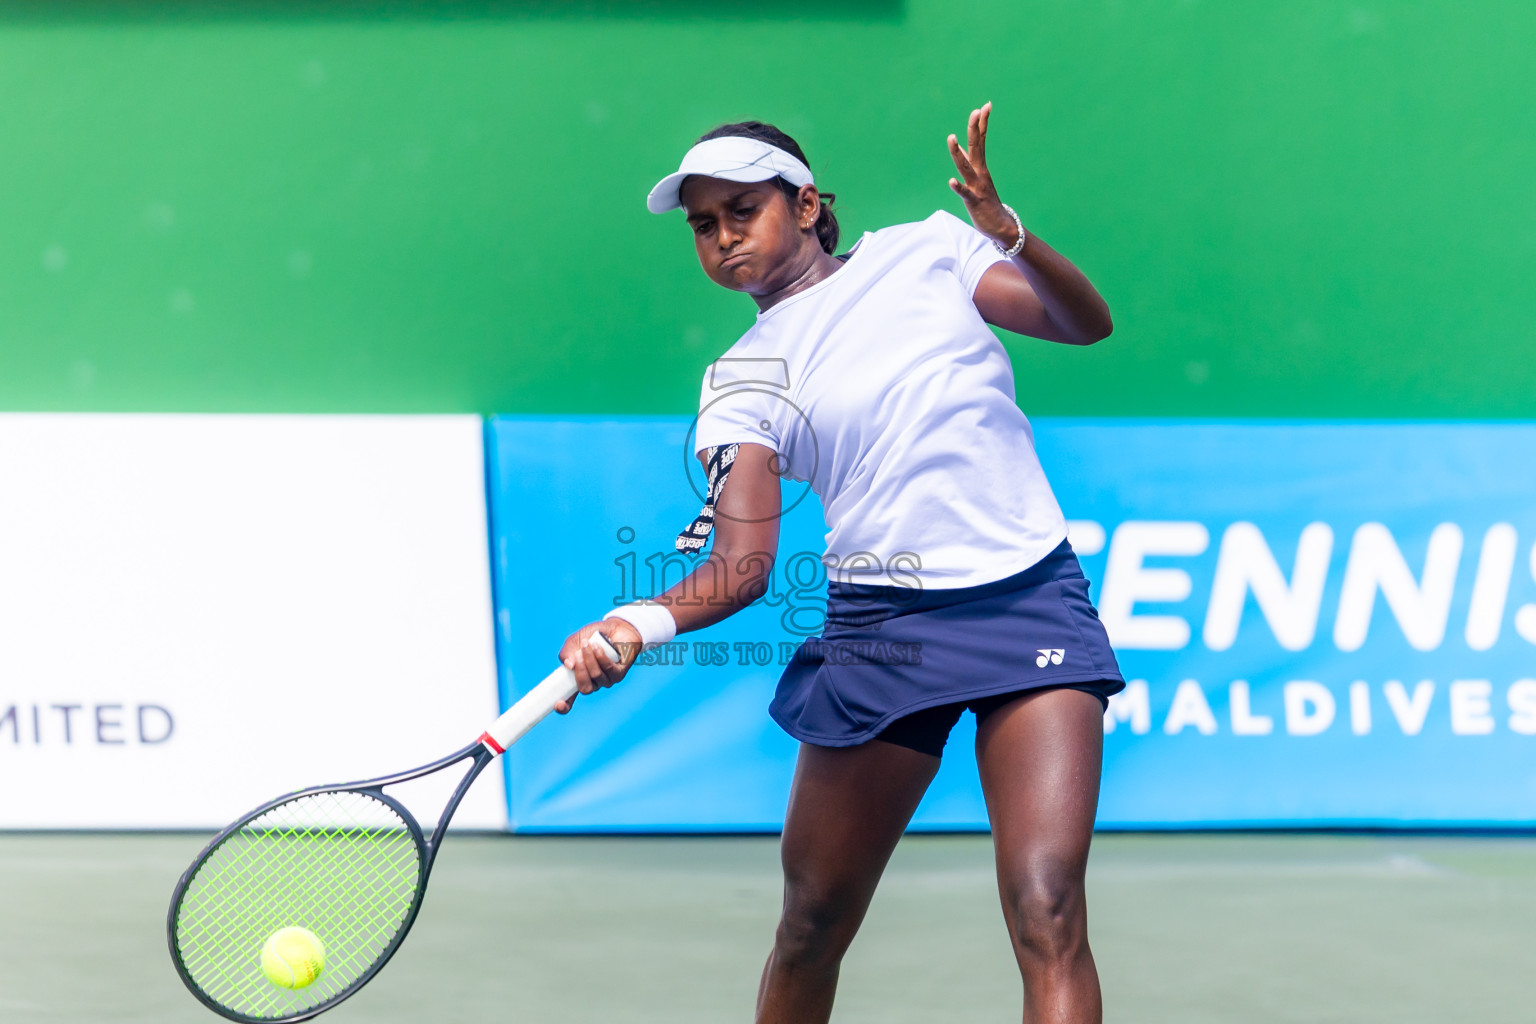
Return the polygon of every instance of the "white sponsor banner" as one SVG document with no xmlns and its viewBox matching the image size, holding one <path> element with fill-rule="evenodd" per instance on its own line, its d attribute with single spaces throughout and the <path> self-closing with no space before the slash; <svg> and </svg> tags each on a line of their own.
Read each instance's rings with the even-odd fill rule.
<svg viewBox="0 0 1536 1024">
<path fill-rule="evenodd" d="M 0 414 L 0 828 L 216 827 L 284 791 L 394 772 L 434 759 L 470 742 L 497 712 L 480 419 L 472 416 L 337 416 Z M 507 822 L 501 774 L 491 769 L 474 785 L 454 824 L 501 829 Z M 411 803 L 426 814 L 440 788 Z"/>
</svg>

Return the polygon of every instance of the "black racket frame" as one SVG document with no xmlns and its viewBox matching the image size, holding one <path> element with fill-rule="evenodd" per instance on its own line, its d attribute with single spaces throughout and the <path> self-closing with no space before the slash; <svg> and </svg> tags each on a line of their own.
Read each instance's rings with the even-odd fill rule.
<svg viewBox="0 0 1536 1024">
<path fill-rule="evenodd" d="M 219 832 L 203 849 L 176 883 L 167 917 L 167 939 L 171 958 L 184 984 L 200 1002 L 223 1017 L 246 1024 L 290 1024 L 311 1019 L 345 1000 L 370 981 L 394 954 L 413 925 L 425 895 L 428 877 L 450 820 L 468 790 L 483 769 L 498 756 L 478 740 L 452 754 L 418 768 L 383 777 L 344 784 L 323 785 L 287 794 L 256 808 Z M 284 1017 L 254 1017 L 233 1011 L 214 1000 L 193 981 L 181 957 L 176 940 L 176 922 L 181 903 L 192 880 L 210 856 L 228 838 L 264 814 L 288 802 L 304 797 L 343 792 L 359 792 L 379 800 L 398 814 L 407 825 L 418 852 L 419 875 L 413 901 L 401 925 L 388 946 L 358 980 L 329 999 L 299 1013 Z M 408 808 L 383 791 L 384 787 L 410 781 L 448 768 L 465 760 L 473 760 L 440 815 L 430 837 L 426 836 Z"/>
</svg>

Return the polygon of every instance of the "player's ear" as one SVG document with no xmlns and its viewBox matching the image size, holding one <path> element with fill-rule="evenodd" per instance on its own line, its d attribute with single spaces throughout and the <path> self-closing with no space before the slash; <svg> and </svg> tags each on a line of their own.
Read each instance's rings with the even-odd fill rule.
<svg viewBox="0 0 1536 1024">
<path fill-rule="evenodd" d="M 821 199 L 819 193 L 814 184 L 808 184 L 800 187 L 797 198 L 797 220 L 802 231 L 809 230 L 815 227 L 820 214 L 821 206 Z"/>
</svg>

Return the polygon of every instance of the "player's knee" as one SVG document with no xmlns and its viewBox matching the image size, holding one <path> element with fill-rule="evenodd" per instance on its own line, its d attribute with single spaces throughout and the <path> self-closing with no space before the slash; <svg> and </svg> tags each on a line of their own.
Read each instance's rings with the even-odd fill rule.
<svg viewBox="0 0 1536 1024">
<path fill-rule="evenodd" d="M 781 962 L 804 967 L 825 967 L 837 964 L 850 943 L 856 927 L 856 914 L 851 901 L 828 892 L 802 886 L 790 886 L 787 891 L 782 915 L 775 941 L 775 951 Z"/>
<path fill-rule="evenodd" d="M 1081 882 L 1065 874 L 1048 872 L 1022 885 L 1011 898 L 1008 917 L 1014 938 L 1022 953 L 1034 960 L 1045 962 L 1068 960 L 1076 956 L 1086 942 L 1086 906 Z"/>
</svg>

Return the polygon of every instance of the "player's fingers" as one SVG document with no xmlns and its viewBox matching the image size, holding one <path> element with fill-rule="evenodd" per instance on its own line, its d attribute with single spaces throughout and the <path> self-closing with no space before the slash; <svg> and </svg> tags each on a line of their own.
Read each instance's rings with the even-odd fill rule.
<svg viewBox="0 0 1536 1024">
<path fill-rule="evenodd" d="M 594 692 L 598 689 L 613 685 L 623 673 L 599 648 L 588 644 L 583 651 L 584 660 L 591 686 L 591 690 L 583 692 Z"/>
<path fill-rule="evenodd" d="M 626 670 L 633 665 L 641 651 L 642 646 L 640 634 L 632 625 L 621 619 L 610 619 L 605 621 L 603 631 L 604 635 L 618 656 L 616 664 Z"/>
<path fill-rule="evenodd" d="M 568 654 L 563 663 L 572 672 L 578 692 L 583 693 L 590 692 L 590 680 L 584 655 L 585 644 L 579 644 Z"/>
<path fill-rule="evenodd" d="M 564 715 L 570 712 L 578 696 L 574 694 L 566 700 L 559 702 L 554 706 L 554 710 L 558 713 Z"/>
<path fill-rule="evenodd" d="M 576 657 L 577 666 L 575 672 L 579 693 L 588 694 L 595 692 L 599 684 L 595 681 L 600 674 L 595 661 L 595 652 L 591 646 L 583 644 Z"/>
<path fill-rule="evenodd" d="M 560 650 L 559 659 L 566 667 L 575 670 L 574 661 L 586 643 L 592 631 L 591 627 L 585 626 L 567 637 Z"/>
<path fill-rule="evenodd" d="M 616 639 L 610 642 L 619 656 L 618 665 L 622 668 L 626 669 L 634 664 L 638 657 L 642 644 L 632 641 L 618 640 Z"/>
<path fill-rule="evenodd" d="M 973 161 L 979 168 L 984 168 L 986 164 L 986 139 L 988 123 L 992 105 L 989 100 L 978 112 L 976 137 L 970 148 Z"/>
<path fill-rule="evenodd" d="M 593 646 L 591 649 L 593 653 L 598 676 L 602 681 L 600 685 L 611 685 L 619 680 L 624 672 L 623 668 L 613 660 L 599 647 Z"/>
<path fill-rule="evenodd" d="M 951 133 L 948 139 L 948 144 L 951 156 L 960 174 L 966 181 L 970 181 L 974 176 L 975 172 L 967 155 L 960 146 L 957 137 Z"/>
<path fill-rule="evenodd" d="M 970 187 L 954 178 L 951 178 L 949 183 L 951 188 L 968 204 L 979 201 L 979 196 Z"/>
<path fill-rule="evenodd" d="M 967 128 L 967 145 L 966 152 L 967 158 L 973 169 L 978 176 L 984 176 L 986 172 L 984 130 L 982 126 L 982 110 L 978 109 L 972 111 Z"/>
</svg>

